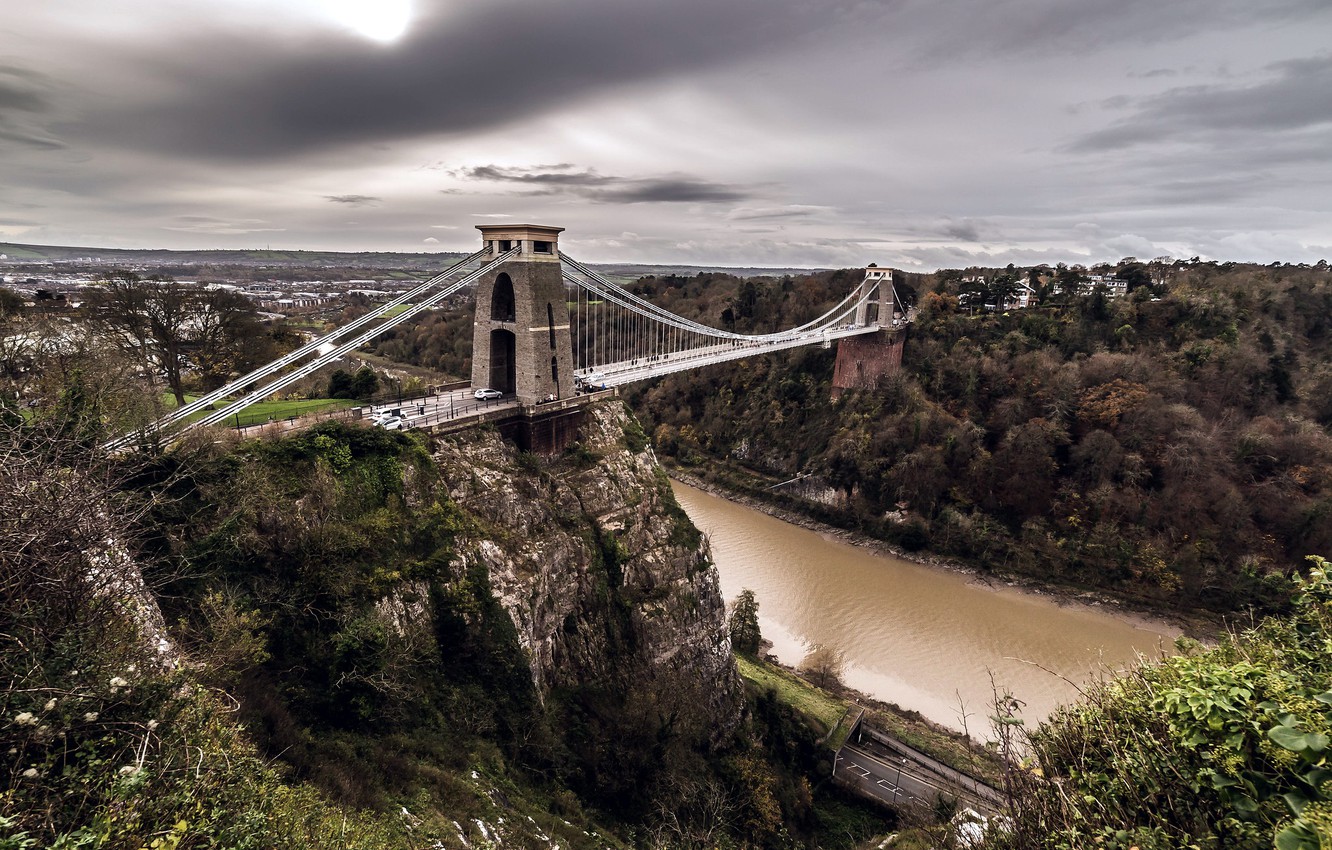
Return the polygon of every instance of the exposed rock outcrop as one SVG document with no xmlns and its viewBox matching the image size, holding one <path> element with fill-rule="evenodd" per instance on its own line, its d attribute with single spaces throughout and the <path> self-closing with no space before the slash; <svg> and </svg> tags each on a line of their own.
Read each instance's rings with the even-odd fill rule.
<svg viewBox="0 0 1332 850">
<path fill-rule="evenodd" d="M 622 693 L 647 686 L 666 711 L 687 711 L 710 728 L 717 741 L 734 729 L 742 704 L 740 683 L 726 638 L 723 603 L 708 544 L 676 504 L 666 478 L 633 419 L 617 401 L 590 407 L 580 444 L 560 458 L 545 460 L 520 453 L 493 430 L 480 429 L 439 439 L 434 455 L 451 498 L 482 527 L 458 540 L 459 556 L 468 564 L 485 564 L 493 592 L 513 620 L 539 696 L 545 699 L 556 688 L 602 687 Z"/>
</svg>

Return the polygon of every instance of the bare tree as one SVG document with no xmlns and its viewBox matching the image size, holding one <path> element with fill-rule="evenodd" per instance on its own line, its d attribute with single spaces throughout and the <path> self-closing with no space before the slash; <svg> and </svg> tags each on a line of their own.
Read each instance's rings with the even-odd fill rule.
<svg viewBox="0 0 1332 850">
<path fill-rule="evenodd" d="M 816 643 L 799 665 L 799 669 L 819 687 L 840 686 L 845 664 L 844 652 L 834 647 Z"/>
<path fill-rule="evenodd" d="M 679 775 L 667 792 L 656 796 L 656 810 L 651 819 L 651 826 L 646 844 L 653 850 L 686 850 L 690 848 L 714 848 L 735 828 L 740 806 L 736 799 L 717 779 L 707 776 L 691 778 Z"/>
<path fill-rule="evenodd" d="M 86 314 L 89 324 L 97 334 L 140 363 L 144 369 L 161 375 L 179 405 L 185 404 L 185 374 L 192 357 L 202 374 L 215 376 L 229 373 L 247 339 L 254 339 L 257 326 L 253 308 L 245 298 L 235 293 L 208 289 L 162 277 L 141 278 L 132 272 L 118 271 L 108 277 L 89 293 Z"/>
<path fill-rule="evenodd" d="M 233 370 L 242 366 L 271 359 L 273 345 L 266 334 L 261 333 L 253 306 L 245 296 L 230 290 L 215 288 L 198 290 L 193 301 L 193 332 L 191 342 L 195 351 L 193 358 L 198 369 L 205 389 L 214 389 L 224 384 Z"/>
<path fill-rule="evenodd" d="M 63 316 L 23 310 L 0 320 L 0 397 L 33 411 L 40 419 L 61 423 L 67 436 L 79 431 L 87 438 L 95 438 L 109 429 L 122 429 L 160 417 L 161 400 L 142 391 L 136 360 L 127 357 L 118 347 L 102 345 L 86 326 Z"/>
<path fill-rule="evenodd" d="M 150 505 L 127 496 L 119 484 L 131 472 L 97 456 L 62 430 L 0 425 L 0 467 L 6 471 L 0 483 L 0 620 L 14 630 L 9 636 L 31 647 L 60 642 L 70 632 L 98 631 L 107 623 L 137 609 L 152 610 L 140 572 L 124 545 L 124 532 Z M 157 623 L 139 622 L 139 626 L 155 627 Z"/>
</svg>

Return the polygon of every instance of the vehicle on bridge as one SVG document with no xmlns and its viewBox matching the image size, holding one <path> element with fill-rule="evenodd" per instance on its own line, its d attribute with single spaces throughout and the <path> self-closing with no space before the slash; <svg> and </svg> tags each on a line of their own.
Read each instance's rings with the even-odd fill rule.
<svg viewBox="0 0 1332 850">
<path fill-rule="evenodd" d="M 475 399 L 480 400 L 496 400 L 503 398 L 503 393 L 497 389 L 487 388 L 477 388 L 473 394 Z"/>
<path fill-rule="evenodd" d="M 598 390 L 603 390 L 607 388 L 605 374 L 599 372 L 595 372 L 585 376 L 575 376 L 575 389 L 588 392 Z"/>
</svg>

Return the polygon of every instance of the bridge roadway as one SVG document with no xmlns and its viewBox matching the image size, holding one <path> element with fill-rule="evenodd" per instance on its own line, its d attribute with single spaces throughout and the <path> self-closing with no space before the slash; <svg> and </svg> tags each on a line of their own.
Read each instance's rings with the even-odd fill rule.
<svg viewBox="0 0 1332 850">
<path fill-rule="evenodd" d="M 602 379 L 591 383 L 608 387 L 621 385 L 681 371 L 776 351 L 823 343 L 847 337 L 874 333 L 882 329 L 876 325 L 847 325 L 839 328 L 815 331 L 776 341 L 728 341 L 673 353 L 634 359 L 578 370 L 576 374 L 581 378 L 587 379 L 594 375 L 602 375 Z"/>
<path fill-rule="evenodd" d="M 495 411 L 519 408 L 519 404 L 514 397 L 482 401 L 474 399 L 472 387 L 463 387 L 425 396 L 410 397 L 396 401 L 381 402 L 369 407 L 361 408 L 363 422 L 374 412 L 400 409 L 404 428 L 428 428 L 453 421 L 474 422 Z M 251 437 L 264 433 L 282 432 L 299 430 L 329 419 L 355 420 L 354 409 L 344 409 L 329 413 L 298 416 L 235 428 L 242 436 Z"/>
<path fill-rule="evenodd" d="M 403 428 L 416 428 L 438 432 L 474 425 L 480 422 L 506 418 L 509 413 L 525 408 L 513 396 L 492 400 L 476 400 L 473 395 L 474 389 L 469 386 L 433 394 L 380 403 L 362 409 L 361 421 L 367 422 L 372 413 L 383 411 L 400 411 Z M 241 435 L 248 438 L 278 432 L 296 431 L 327 420 L 357 421 L 352 409 L 343 409 L 336 412 L 293 417 L 235 428 Z M 553 411 L 584 403 L 600 393 L 585 393 L 549 404 L 540 404 L 526 409 L 540 412 Z"/>
<path fill-rule="evenodd" d="M 680 371 L 813 344 L 828 343 L 836 339 L 873 333 L 882 329 L 876 325 L 848 325 L 837 328 L 815 331 L 776 341 L 730 341 L 647 358 L 639 358 L 581 370 L 575 374 L 586 381 L 591 375 L 602 375 L 600 380 L 588 382 L 593 387 L 610 388 Z M 520 406 L 515 398 L 481 401 L 473 398 L 471 386 L 424 396 L 377 404 L 373 410 L 401 409 L 405 427 L 437 429 L 452 422 L 479 420 L 499 409 L 516 409 Z M 236 428 L 241 435 L 254 436 L 261 432 L 296 430 L 327 419 L 349 419 L 353 416 L 348 410 L 335 413 L 292 418 Z"/>
</svg>

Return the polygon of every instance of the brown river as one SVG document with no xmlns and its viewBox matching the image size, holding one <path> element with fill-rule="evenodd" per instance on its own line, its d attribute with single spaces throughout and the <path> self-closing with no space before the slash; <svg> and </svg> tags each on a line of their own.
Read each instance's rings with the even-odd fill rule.
<svg viewBox="0 0 1332 850">
<path fill-rule="evenodd" d="M 1138 652 L 1154 657 L 1180 633 L 1173 627 L 1102 607 L 1066 603 L 1012 587 L 990 585 L 964 573 L 909 562 L 781 521 L 755 510 L 675 482 L 675 494 L 696 525 L 710 537 L 723 595 L 729 602 L 745 587 L 756 592 L 761 630 L 779 660 L 795 667 L 814 643 L 838 648 L 845 654 L 845 683 L 875 698 L 912 709 L 941 724 L 961 730 L 965 711 L 968 730 L 977 738 L 991 737 L 989 720 L 993 681 L 1027 703 L 1023 715 L 1030 722 L 1046 717 L 1056 705 L 1076 699 L 1078 684 L 1132 662 Z"/>
</svg>

